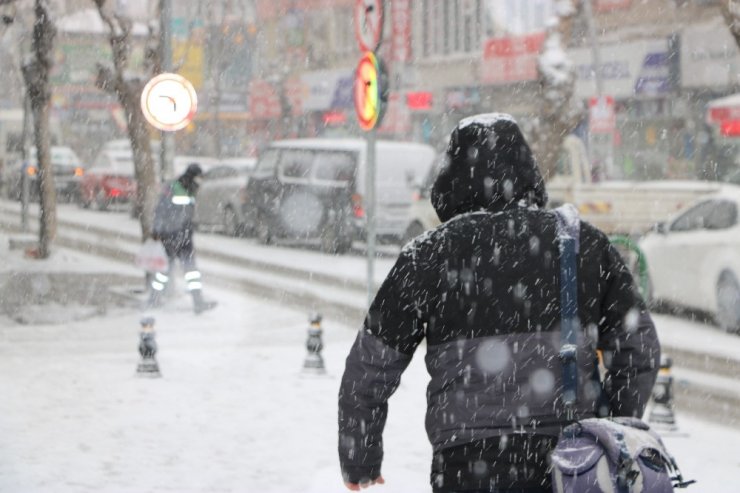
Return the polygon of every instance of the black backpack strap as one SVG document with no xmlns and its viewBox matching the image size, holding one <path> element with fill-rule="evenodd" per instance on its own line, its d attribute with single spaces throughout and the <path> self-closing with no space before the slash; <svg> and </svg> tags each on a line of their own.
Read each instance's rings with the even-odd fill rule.
<svg viewBox="0 0 740 493">
<path fill-rule="evenodd" d="M 580 321 L 578 317 L 577 286 L 577 256 L 579 248 L 580 222 L 577 211 L 574 206 L 567 204 L 554 210 L 557 218 L 557 234 L 559 243 L 560 257 L 561 346 L 559 355 L 562 367 L 563 392 L 562 399 L 568 415 L 566 419 L 572 419 L 578 393 L 578 375 L 577 358 L 578 340 L 580 332 Z"/>
</svg>

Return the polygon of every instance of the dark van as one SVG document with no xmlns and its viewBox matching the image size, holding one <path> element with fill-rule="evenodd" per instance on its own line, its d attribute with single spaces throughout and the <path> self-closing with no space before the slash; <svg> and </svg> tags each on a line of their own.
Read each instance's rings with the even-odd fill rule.
<svg viewBox="0 0 740 493">
<path fill-rule="evenodd" d="M 244 215 L 260 241 L 267 244 L 278 239 L 284 239 L 317 244 L 325 251 L 335 253 L 344 252 L 350 249 L 352 242 L 365 236 L 365 162 L 366 142 L 361 139 L 297 139 L 273 142 L 262 154 L 248 182 Z M 378 141 L 376 148 L 376 230 L 379 237 L 401 238 L 407 224 L 412 194 L 408 183 L 418 183 L 427 174 L 435 156 L 433 148 L 425 144 Z"/>
</svg>

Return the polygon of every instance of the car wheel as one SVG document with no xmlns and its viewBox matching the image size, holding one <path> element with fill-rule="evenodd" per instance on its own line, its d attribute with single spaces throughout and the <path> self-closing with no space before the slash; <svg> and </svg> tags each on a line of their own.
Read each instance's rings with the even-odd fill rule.
<svg viewBox="0 0 740 493">
<path fill-rule="evenodd" d="M 223 220 L 224 230 L 225 234 L 232 237 L 236 237 L 241 236 L 242 228 L 240 224 L 237 216 L 235 212 L 232 207 L 228 206 L 223 210 Z"/>
<path fill-rule="evenodd" d="M 266 245 L 272 244 L 273 240 L 272 235 L 270 228 L 269 219 L 262 214 L 258 214 L 257 221 L 255 226 L 257 239 L 261 244 Z"/>
<path fill-rule="evenodd" d="M 717 308 L 716 319 L 721 328 L 728 332 L 736 333 L 740 328 L 740 286 L 734 275 L 728 272 L 722 274 L 717 285 Z"/>
<path fill-rule="evenodd" d="M 402 238 L 402 242 L 404 245 L 425 232 L 423 225 L 417 221 L 413 221 L 407 228 Z"/>
</svg>

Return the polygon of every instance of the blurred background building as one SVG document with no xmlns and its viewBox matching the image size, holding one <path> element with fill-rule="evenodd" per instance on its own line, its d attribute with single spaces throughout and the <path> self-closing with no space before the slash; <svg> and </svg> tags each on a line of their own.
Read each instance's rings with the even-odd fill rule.
<svg viewBox="0 0 740 493">
<path fill-rule="evenodd" d="M 194 83 L 199 95 L 199 113 L 194 123 L 177 138 L 178 153 L 220 156 L 254 155 L 273 138 L 290 137 L 357 135 L 352 96 L 354 69 L 360 55 L 353 24 L 353 0 L 179 0 L 173 4 L 173 61 L 176 68 Z M 589 131 L 605 134 L 614 148 L 612 174 L 618 177 L 679 177 L 697 174 L 697 164 L 711 147 L 720 148 L 716 136 L 706 124 L 706 105 L 710 100 L 740 91 L 740 53 L 721 16 L 717 0 L 593 0 L 592 7 L 601 55 L 601 66 L 594 67 L 583 11 L 576 19 L 566 50 L 577 69 L 576 96 L 588 106 L 597 95 L 595 79 L 598 73 L 614 116 L 595 127 L 586 118 L 577 132 L 589 142 Z M 554 0 L 387 0 L 383 43 L 379 51 L 389 70 L 391 88 L 389 106 L 379 133 L 386 138 L 427 142 L 441 147 L 450 129 L 462 117 L 476 112 L 501 111 L 512 113 L 526 125 L 536 114 L 537 59 L 554 6 Z M 84 148 L 86 142 L 101 142 L 123 134 L 125 122 L 115 101 L 93 86 L 95 62 L 109 62 L 106 33 L 89 0 L 57 0 L 59 36 L 54 82 L 54 105 L 71 145 L 84 157 L 96 152 Z M 137 21 L 134 60 L 138 64 L 151 21 L 157 18 L 155 0 L 118 0 L 116 9 Z M 4 38 L 0 55 L 4 85 L 8 88 L 12 48 Z M 1 108 L 20 106 L 18 90 L 0 96 Z"/>
</svg>

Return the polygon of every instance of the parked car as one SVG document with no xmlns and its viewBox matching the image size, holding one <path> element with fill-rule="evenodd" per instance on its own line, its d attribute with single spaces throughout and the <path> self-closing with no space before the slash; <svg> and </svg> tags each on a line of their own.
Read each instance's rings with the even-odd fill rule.
<svg viewBox="0 0 740 493">
<path fill-rule="evenodd" d="M 703 197 L 685 208 L 669 221 L 657 225 L 654 231 L 647 234 L 640 240 L 639 245 L 646 257 L 649 277 L 649 289 L 648 298 L 653 301 L 663 301 L 712 314 L 720 326 L 726 330 L 734 332 L 740 329 L 740 225 L 737 211 L 740 207 L 740 187 L 725 184 L 720 192 Z"/>
<path fill-rule="evenodd" d="M 128 203 L 134 198 L 136 187 L 134 176 L 134 164 L 132 152 L 128 150 L 104 150 L 99 153 L 91 167 L 87 170 L 80 184 L 79 203 L 83 208 L 88 208 L 94 205 L 99 210 L 106 210 L 111 205 L 117 203 Z"/>
<path fill-rule="evenodd" d="M 199 226 L 203 225 L 217 228 L 230 236 L 238 236 L 247 232 L 243 211 L 248 175 L 253 170 L 256 159 L 228 159 L 222 161 L 222 165 L 217 165 L 204 173 L 203 182 L 198 193 L 196 204 L 196 222 Z"/>
<path fill-rule="evenodd" d="M 77 198 L 79 187 L 85 168 L 76 154 L 71 148 L 64 146 L 52 146 L 50 152 L 56 193 L 58 201 L 73 201 Z M 7 193 L 10 198 L 20 199 L 22 191 L 22 175 L 26 174 L 29 180 L 30 200 L 38 200 L 39 194 L 38 165 L 37 161 L 36 148 L 32 147 L 28 167 L 19 159 L 10 166 L 11 170 L 8 174 Z"/>
<path fill-rule="evenodd" d="M 274 142 L 262 154 L 253 173 L 248 182 L 244 212 L 247 224 L 253 227 L 260 241 L 268 243 L 276 239 L 288 239 L 319 243 L 322 249 L 329 252 L 344 252 L 350 248 L 353 240 L 364 238 L 366 230 L 365 197 L 366 141 L 359 139 L 298 139 Z M 378 141 L 376 148 L 376 229 L 378 236 L 400 240 L 407 224 L 411 197 L 407 182 L 421 180 L 429 170 L 435 155 L 433 148 L 425 144 Z"/>
</svg>

